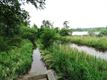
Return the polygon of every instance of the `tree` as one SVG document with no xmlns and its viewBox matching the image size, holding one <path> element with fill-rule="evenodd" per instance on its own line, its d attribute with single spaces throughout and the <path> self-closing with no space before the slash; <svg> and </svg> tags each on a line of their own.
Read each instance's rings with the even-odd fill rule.
<svg viewBox="0 0 107 80">
<path fill-rule="evenodd" d="M 27 27 L 23 25 L 21 28 L 21 34 L 22 38 L 27 39 L 30 41 L 31 41 L 32 45 L 33 43 L 33 48 L 37 48 L 36 47 L 35 41 L 37 37 L 36 33 L 37 35 L 37 29 L 36 31 L 35 27 L 30 28 L 29 26 Z"/>
<path fill-rule="evenodd" d="M 21 9 L 20 6 L 23 2 L 24 4 L 24 1 L 28 3 L 28 2 L 32 3 L 35 7 L 41 9 L 39 8 L 43 9 L 43 7 L 45 4 L 45 0 L 0 0 L 0 30 L 3 30 L 1 31 L 0 32 L 3 32 L 1 33 L 0 34 L 8 36 L 12 35 L 10 36 L 12 36 L 17 33 L 19 32 L 19 27 L 20 23 L 27 23 L 29 19 L 29 17 L 28 13 L 24 10 Z"/>
<path fill-rule="evenodd" d="M 60 30 L 60 34 L 61 36 L 65 36 L 69 35 L 69 29 L 63 28 Z"/>
<path fill-rule="evenodd" d="M 44 28 L 44 29 L 41 34 L 40 37 L 41 42 L 43 46 L 43 48 L 47 48 L 51 46 L 52 46 L 57 37 L 57 33 L 56 33 L 55 29 L 48 28 Z"/>
<path fill-rule="evenodd" d="M 40 9 L 44 9 L 45 8 L 44 4 L 45 6 L 45 1 L 47 0 L 0 0 L 0 4 L 12 5 L 17 3 L 24 4 L 25 3 L 29 3 L 29 2 L 35 6 L 35 7 Z"/>
<path fill-rule="evenodd" d="M 54 25 L 48 20 L 43 20 L 42 23 L 41 27 L 52 27 Z"/>
<path fill-rule="evenodd" d="M 72 31 L 70 30 L 68 24 L 70 23 L 68 21 L 64 21 L 63 23 L 64 27 L 60 30 L 60 35 L 62 36 L 66 36 L 70 34 L 68 33 Z"/>
<path fill-rule="evenodd" d="M 44 4 L 45 6 L 45 1 L 47 0 L 26 0 L 26 2 L 30 2 L 31 3 L 38 9 L 39 8 L 40 9 L 44 9 L 45 8 Z"/>
<path fill-rule="evenodd" d="M 8 43 L 12 42 L 11 45 L 14 44 L 12 43 L 17 41 L 15 41 L 17 37 L 20 37 L 21 25 L 22 24 L 26 24 L 26 26 L 29 22 L 29 14 L 27 13 L 28 12 L 22 9 L 21 8 L 20 6 L 24 4 L 22 3 L 29 3 L 29 2 L 33 4 L 37 9 L 44 9 L 45 1 L 46 0 L 0 0 L 0 40 L 2 37 L 2 41 L 0 42 L 0 46 L 10 46 Z M 1 42 L 4 40 L 4 43 Z M 7 44 L 7 45 L 5 44 L 6 42 Z M 18 41 L 17 43 L 19 43 Z"/>
<path fill-rule="evenodd" d="M 67 21 L 65 21 L 63 22 L 64 28 L 68 29 L 70 27 L 68 26 L 69 22 Z"/>
<path fill-rule="evenodd" d="M 36 29 L 38 29 L 37 25 L 35 24 L 32 26 Z"/>
<path fill-rule="evenodd" d="M 0 31 L 1 29 L 0 34 L 3 36 L 10 37 L 14 37 L 15 34 L 16 36 L 19 32 L 20 28 L 20 24 L 23 23 L 27 23 L 28 19 L 29 19 L 29 15 L 28 14 L 25 10 L 21 10 L 19 4 L 15 4 L 19 6 L 13 6 L 1 4 L 0 7 Z"/>
</svg>

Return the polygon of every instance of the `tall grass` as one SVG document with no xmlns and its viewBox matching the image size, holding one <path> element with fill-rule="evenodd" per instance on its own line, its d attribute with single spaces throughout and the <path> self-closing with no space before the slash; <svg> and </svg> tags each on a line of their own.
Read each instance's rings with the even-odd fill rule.
<svg viewBox="0 0 107 80">
<path fill-rule="evenodd" d="M 14 80 L 20 75 L 27 73 L 30 68 L 32 60 L 32 56 L 31 58 L 32 52 L 32 44 L 28 41 L 24 41 L 21 47 L 19 48 L 15 48 L 9 51 L 8 53 L 4 52 L 0 52 L 0 80 Z"/>
<path fill-rule="evenodd" d="M 78 44 L 83 45 L 85 45 L 96 48 L 96 49 L 104 51 L 107 50 L 107 37 L 97 37 L 83 36 L 70 36 L 68 37 L 62 38 L 66 40 L 64 41 L 66 41 Z"/>
<path fill-rule="evenodd" d="M 59 80 L 107 80 L 107 61 L 101 60 L 91 56 L 83 52 L 79 52 L 78 50 L 69 48 L 68 46 L 62 45 L 56 45 L 58 46 L 54 46 L 50 48 L 47 49 L 49 50 L 44 50 L 44 52 L 43 57 L 45 61 L 48 66 L 48 67 L 53 69 L 59 74 L 60 78 Z"/>
</svg>

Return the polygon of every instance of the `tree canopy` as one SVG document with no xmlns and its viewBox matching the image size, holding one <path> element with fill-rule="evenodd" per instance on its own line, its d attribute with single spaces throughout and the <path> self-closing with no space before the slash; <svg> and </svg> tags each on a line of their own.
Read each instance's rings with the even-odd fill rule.
<svg viewBox="0 0 107 80">
<path fill-rule="evenodd" d="M 29 3 L 29 2 L 35 6 L 37 8 L 41 8 L 42 10 L 45 6 L 44 7 L 45 3 L 46 0 L 0 0 L 0 6 L 2 4 L 9 5 L 16 6 L 16 4 L 17 4 L 21 3 L 19 4 L 24 3 Z"/>
<path fill-rule="evenodd" d="M 19 29 L 19 25 L 22 23 L 27 23 L 29 19 L 29 17 L 28 13 L 24 10 L 20 8 L 20 5 L 22 5 L 22 3 L 29 3 L 29 2 L 33 4 L 35 7 L 41 9 L 39 8 L 43 9 L 45 4 L 45 0 L 0 0 L 0 35 L 11 36 L 9 35 L 13 36 L 11 35 L 16 34 L 20 31 L 18 31 Z"/>
<path fill-rule="evenodd" d="M 14 42 L 16 43 L 16 41 L 20 41 L 20 40 L 16 40 L 16 39 L 19 39 L 19 37 L 21 37 L 21 34 L 20 33 L 21 33 L 21 29 L 23 29 L 23 28 L 21 28 L 21 25 L 23 24 L 26 25 L 26 24 L 29 24 L 29 15 L 27 11 L 21 8 L 21 5 L 23 5 L 24 3 L 30 3 L 35 6 L 36 9 L 44 9 L 44 5 L 45 5 L 45 0 L 0 0 L 0 38 L 2 41 L 0 42 L 0 45 L 1 47 L 0 47 L 0 50 L 1 50 L 1 48 L 3 48 L 4 45 L 4 48 L 8 49 L 6 47 L 9 46 L 10 47 L 10 45 L 15 46 L 11 44 L 14 44 Z M 8 44 L 11 43 L 10 45 Z M 18 44 L 19 42 L 17 42 Z M 14 40 L 14 41 L 13 40 Z M 12 42 L 12 43 L 11 42 Z M 15 44 L 16 45 L 16 44 Z M 3 49 L 2 50 L 3 50 Z M 4 50 L 5 50 L 5 49 Z"/>
</svg>

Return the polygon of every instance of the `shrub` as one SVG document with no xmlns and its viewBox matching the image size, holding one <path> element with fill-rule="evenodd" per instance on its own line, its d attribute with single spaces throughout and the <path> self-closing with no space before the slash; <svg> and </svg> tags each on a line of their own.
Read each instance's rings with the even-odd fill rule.
<svg viewBox="0 0 107 80">
<path fill-rule="evenodd" d="M 68 36 L 70 31 L 69 29 L 62 28 L 60 31 L 60 35 L 63 36 Z"/>
<path fill-rule="evenodd" d="M 104 51 L 107 50 L 107 45 L 106 47 L 107 43 L 107 38 L 105 37 L 97 37 L 83 36 L 82 37 L 78 36 L 74 37 L 76 36 L 69 37 L 71 36 L 63 38 L 62 39 L 67 41 L 68 42 L 76 43 L 77 44 L 84 45 L 96 48 L 96 49 Z"/>
<path fill-rule="evenodd" d="M 107 36 L 107 29 L 103 30 L 102 30 L 99 35 L 102 36 Z"/>
<path fill-rule="evenodd" d="M 107 61 L 102 60 L 100 59 L 96 59 L 96 58 L 89 55 L 83 52 L 79 52 L 78 50 L 67 47 L 69 46 L 63 45 L 57 45 L 52 47 L 51 47 L 47 50 L 45 50 L 43 56 L 46 63 L 49 67 L 50 68 L 54 69 L 58 74 L 60 77 L 60 79 L 58 80 L 103 80 L 107 79 Z"/>
<path fill-rule="evenodd" d="M 31 43 L 27 42 L 29 41 L 24 41 L 22 46 L 20 48 L 16 48 L 9 50 L 9 52 L 8 53 L 4 52 L 0 52 L 0 80 L 14 80 L 20 75 L 27 73 L 31 66 L 32 59 L 31 55 L 32 57 L 32 49 L 31 45 L 32 47 Z"/>
<path fill-rule="evenodd" d="M 55 30 L 54 29 L 46 28 L 42 31 L 42 32 L 40 36 L 41 42 L 43 44 L 43 48 L 45 48 L 49 47 L 53 44 L 56 39 L 57 35 Z"/>
<path fill-rule="evenodd" d="M 9 50 L 8 40 L 7 42 L 6 38 L 0 37 L 0 53 L 1 51 L 5 51 Z"/>
</svg>

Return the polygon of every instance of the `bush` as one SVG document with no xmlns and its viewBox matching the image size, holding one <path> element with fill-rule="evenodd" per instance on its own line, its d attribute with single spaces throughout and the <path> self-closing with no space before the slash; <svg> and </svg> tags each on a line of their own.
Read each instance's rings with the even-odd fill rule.
<svg viewBox="0 0 107 80">
<path fill-rule="evenodd" d="M 70 31 L 69 29 L 62 28 L 60 31 L 60 35 L 63 36 L 68 36 Z"/>
<path fill-rule="evenodd" d="M 17 48 L 9 50 L 9 52 L 8 53 L 4 52 L 0 52 L 0 80 L 14 80 L 20 75 L 24 74 L 28 72 L 31 66 L 32 58 L 32 46 L 30 42 L 26 41 L 25 40 L 20 48 Z"/>
<path fill-rule="evenodd" d="M 58 74 L 60 77 L 60 79 L 58 80 L 106 80 L 107 78 L 107 61 L 105 61 L 100 59 L 96 59 L 96 58 L 91 56 L 87 54 L 82 52 L 78 52 L 78 50 L 69 48 L 68 46 L 64 45 L 58 45 L 51 47 L 47 50 L 45 50 L 43 56 L 46 63 L 49 67 L 50 68 L 54 69 Z"/>
<path fill-rule="evenodd" d="M 107 36 L 107 29 L 103 30 L 102 30 L 99 35 L 100 36 Z"/>
<path fill-rule="evenodd" d="M 42 42 L 43 48 L 45 48 L 50 47 L 54 42 L 56 39 L 57 35 L 55 30 L 54 29 L 46 28 L 42 31 L 42 32 L 40 36 L 41 44 Z"/>
<path fill-rule="evenodd" d="M 22 40 L 21 37 L 15 36 L 14 38 L 10 38 L 0 37 L 0 52 L 3 51 L 8 52 L 8 50 L 12 49 L 14 47 L 19 47 Z"/>
<path fill-rule="evenodd" d="M 36 29 L 33 27 L 31 28 L 27 26 L 22 26 L 21 30 L 21 34 L 22 38 L 30 40 L 33 45 L 33 48 L 37 48 L 36 47 L 35 41 L 37 40 L 37 29 Z"/>
<path fill-rule="evenodd" d="M 0 53 L 1 51 L 5 51 L 9 50 L 9 47 L 8 42 L 5 38 L 1 37 L 0 38 Z"/>
</svg>

